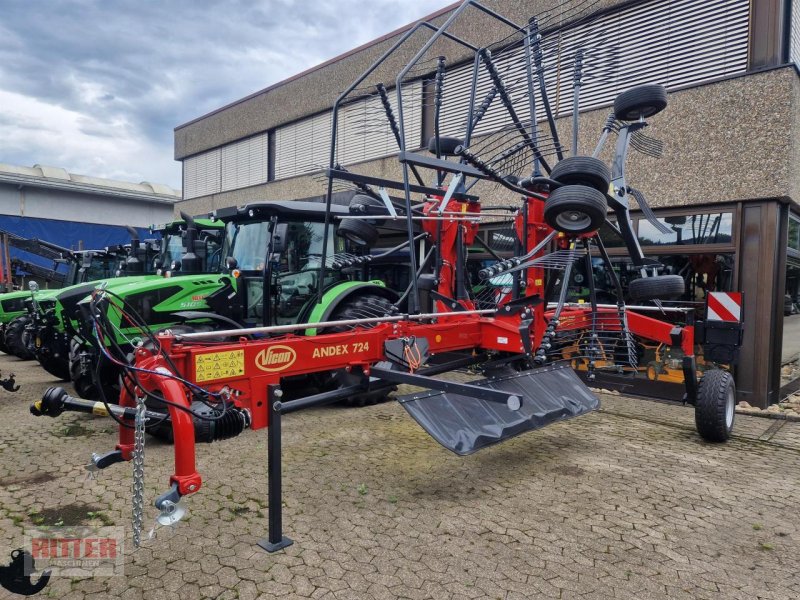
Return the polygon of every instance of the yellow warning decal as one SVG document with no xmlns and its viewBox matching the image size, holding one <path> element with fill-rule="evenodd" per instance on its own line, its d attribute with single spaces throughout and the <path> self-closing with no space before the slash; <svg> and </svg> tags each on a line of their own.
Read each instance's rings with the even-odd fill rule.
<svg viewBox="0 0 800 600">
<path fill-rule="evenodd" d="M 202 382 L 212 380 L 234 377 L 244 375 L 244 349 L 237 350 L 204 354 L 195 356 L 195 378 L 197 382 Z"/>
</svg>

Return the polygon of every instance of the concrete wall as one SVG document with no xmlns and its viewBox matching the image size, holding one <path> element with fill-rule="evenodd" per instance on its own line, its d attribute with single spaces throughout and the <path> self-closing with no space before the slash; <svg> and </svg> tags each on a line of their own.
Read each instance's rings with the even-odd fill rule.
<svg viewBox="0 0 800 600">
<path fill-rule="evenodd" d="M 171 220 L 173 215 L 173 205 L 166 203 L 126 200 L 118 197 L 85 194 L 29 187 L 20 187 L 9 184 L 0 184 L 0 214 L 112 225 L 144 227 Z"/>
</svg>

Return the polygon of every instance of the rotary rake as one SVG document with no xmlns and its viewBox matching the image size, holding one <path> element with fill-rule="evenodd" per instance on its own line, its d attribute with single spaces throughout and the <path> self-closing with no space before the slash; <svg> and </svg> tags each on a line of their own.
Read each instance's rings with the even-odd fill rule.
<svg viewBox="0 0 800 600">
<path fill-rule="evenodd" d="M 124 460 L 134 462 L 134 541 L 139 544 L 143 506 L 144 431 L 150 426 L 172 425 L 176 466 L 168 490 L 155 501 L 161 524 L 173 524 L 184 514 L 180 499 L 199 491 L 203 482 L 195 466 L 196 444 L 233 437 L 248 429 L 268 428 L 269 536 L 259 545 L 272 552 L 293 543 L 283 535 L 281 512 L 281 418 L 292 412 L 334 402 L 350 395 L 406 383 L 429 390 L 396 398 L 410 416 L 444 447 L 462 456 L 534 429 L 598 409 L 599 401 L 570 368 L 575 360 L 585 361 L 590 380 L 597 371 L 632 372 L 639 366 L 638 337 L 682 348 L 687 401 L 696 405 L 698 432 L 709 441 L 726 441 L 732 428 L 734 388 L 729 374 L 716 370 L 697 385 L 694 325 L 678 326 L 644 314 L 653 306 L 628 306 L 598 231 L 612 208 L 630 257 L 643 276 L 628 289 L 633 301 L 670 299 L 683 293 L 683 279 L 656 273 L 660 265 L 645 258 L 630 225 L 628 195 L 655 221 L 643 195 L 627 185 L 624 166 L 630 148 L 653 155 L 660 154 L 660 143 L 642 134 L 647 119 L 666 107 L 666 91 L 660 85 L 640 85 L 619 95 L 591 156 L 578 153 L 578 112 L 581 89 L 591 77 L 607 77 L 617 66 L 611 33 L 593 34 L 593 2 L 568 2 L 558 15 L 543 15 L 520 26 L 472 0 L 467 0 L 439 27 L 422 21 L 410 29 L 344 92 L 335 103 L 327 186 L 326 239 L 334 218 L 342 219 L 336 232 L 367 248 L 377 240 L 376 223 L 393 223 L 404 232 L 409 253 L 409 286 L 387 314 L 353 319 L 195 333 L 144 334 L 130 365 L 117 356 L 126 369 L 119 406 L 82 401 L 52 387 L 31 411 L 54 416 L 68 409 L 108 415 L 119 421 L 119 444 L 110 453 L 92 456 L 93 471 Z M 342 166 L 350 139 L 339 130 L 340 118 L 355 102 L 364 102 L 363 136 L 382 128 L 392 132 L 402 177 L 396 180 L 361 174 Z M 616 291 L 616 303 L 599 304 L 591 276 L 589 303 L 569 303 L 568 282 L 573 269 L 583 261 L 590 275 L 593 256 L 606 263 Z M 354 384 L 293 400 L 285 400 L 281 383 L 287 378 L 345 369 Z M 471 16 L 500 23 L 510 35 L 487 47 L 453 34 L 453 23 Z M 424 74 L 427 78 L 422 98 L 433 119 L 433 134 L 425 152 L 416 152 L 409 107 L 420 101 L 411 84 Z M 500 256 L 478 235 L 483 226 L 501 220 L 513 229 L 511 256 Z M 393 90 L 379 81 L 400 52 L 422 36 L 425 42 L 395 77 Z M 472 279 L 468 267 L 468 247 L 480 244 L 495 258 Z M 555 114 L 572 105 L 572 149 L 565 147 L 556 126 Z M 333 194 L 346 186 L 357 189 L 346 216 L 331 211 Z M 466 384 L 440 376 L 467 367 L 482 370 L 484 377 Z M 327 238 L 320 261 L 321 275 L 340 261 L 356 263 L 364 257 L 327 257 Z M 612 135 L 618 137 L 610 170 L 599 157 Z M 467 93 L 448 100 L 445 92 L 460 74 Z M 108 297 L 100 290 L 92 313 L 100 320 Z M 458 67 L 450 74 L 442 49 L 454 52 Z M 564 96 L 564 68 L 571 78 L 571 95 Z M 140 320 L 129 306 L 125 317 L 133 324 Z M 553 79 L 559 74 L 563 81 L 558 93 Z"/>
</svg>

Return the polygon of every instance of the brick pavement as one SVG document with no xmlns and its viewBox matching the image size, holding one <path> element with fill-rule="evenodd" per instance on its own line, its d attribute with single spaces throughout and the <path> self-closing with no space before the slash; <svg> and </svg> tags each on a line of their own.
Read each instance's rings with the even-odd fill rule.
<svg viewBox="0 0 800 600">
<path fill-rule="evenodd" d="M 293 414 L 284 419 L 284 523 L 295 544 L 280 554 L 268 555 L 254 545 L 266 532 L 266 432 L 248 432 L 232 440 L 198 447 L 198 467 L 204 478 L 203 490 L 188 499 L 189 518 L 132 552 L 130 528 L 130 464 L 115 465 L 88 482 L 82 467 L 92 452 L 112 450 L 116 435 L 112 421 L 72 413 L 55 420 L 29 416 L 28 405 L 54 382 L 37 366 L 0 355 L 2 374 L 15 371 L 23 389 L 14 394 L 0 390 L 4 427 L 0 440 L 0 561 L 22 543 L 22 530 L 48 508 L 68 520 L 99 525 L 111 523 L 127 527 L 125 577 L 77 580 L 55 579 L 41 595 L 69 600 L 112 598 L 313 598 L 317 599 L 374 598 L 482 598 L 511 600 L 521 598 L 710 598 L 799 598 L 800 578 L 797 573 L 800 518 L 796 496 L 800 458 L 800 423 L 787 423 L 771 436 L 762 435 L 774 421 L 737 415 L 737 437 L 726 445 L 706 445 L 694 432 L 690 408 L 604 395 L 602 411 L 543 429 L 462 459 L 440 448 L 394 403 L 362 409 L 324 408 Z M 172 449 L 149 438 L 146 453 L 146 502 L 166 490 Z M 156 514 L 148 511 L 146 529 Z"/>
</svg>

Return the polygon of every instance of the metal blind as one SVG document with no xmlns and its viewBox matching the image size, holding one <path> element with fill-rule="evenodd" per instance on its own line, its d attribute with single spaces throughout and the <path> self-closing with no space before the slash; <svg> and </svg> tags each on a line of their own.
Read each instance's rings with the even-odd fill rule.
<svg viewBox="0 0 800 600">
<path fill-rule="evenodd" d="M 267 182 L 268 176 L 268 133 L 264 133 L 221 147 L 221 191 L 225 191 L 242 188 Z"/>
<path fill-rule="evenodd" d="M 585 71 L 581 89 L 580 108 L 586 109 L 612 102 L 617 94 L 633 86 L 644 83 L 660 83 L 672 89 L 746 71 L 749 34 L 750 0 L 652 0 L 561 31 L 556 40 L 548 39 L 548 44 L 557 44 L 558 52 L 550 52 L 545 55 L 546 83 L 554 110 L 561 116 L 572 112 L 572 84 L 574 55 L 579 46 L 586 48 Z M 444 82 L 441 128 L 444 135 L 464 136 L 473 66 L 469 64 L 449 71 Z M 529 118 L 528 101 L 520 101 L 527 91 L 519 84 L 524 76 L 523 48 L 499 56 L 495 61 L 506 85 L 517 88 L 512 95 L 518 115 L 524 120 Z M 497 97 L 474 133 L 488 133 L 511 123 L 506 111 Z M 476 100 L 480 102 L 492 85 L 483 67 L 479 76 Z M 537 103 L 537 119 L 544 119 L 541 103 Z"/>
<path fill-rule="evenodd" d="M 346 165 L 396 153 L 399 148 L 389 126 L 379 96 L 370 96 L 340 107 L 337 137 L 337 162 Z M 329 160 L 332 120 L 332 112 L 326 112 L 276 129 L 275 179 L 282 179 L 320 170 L 328 166 Z M 422 82 L 416 81 L 404 86 L 403 93 L 406 144 L 410 149 L 419 147 L 421 136 L 422 104 Z M 396 112 L 396 101 L 394 92 L 389 90 L 390 104 Z"/>
<path fill-rule="evenodd" d="M 275 179 L 281 179 L 299 175 L 306 172 L 318 170 L 328 164 L 330 145 L 331 123 L 331 113 L 327 112 L 304 119 L 288 125 L 277 128 L 275 135 Z"/>
<path fill-rule="evenodd" d="M 209 195 L 220 192 L 220 182 L 221 150 L 217 148 L 188 158 L 183 161 L 183 198 L 188 199 Z"/>
</svg>

